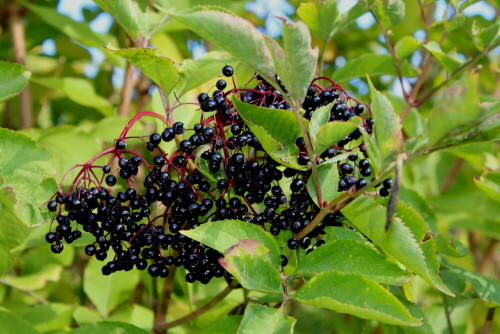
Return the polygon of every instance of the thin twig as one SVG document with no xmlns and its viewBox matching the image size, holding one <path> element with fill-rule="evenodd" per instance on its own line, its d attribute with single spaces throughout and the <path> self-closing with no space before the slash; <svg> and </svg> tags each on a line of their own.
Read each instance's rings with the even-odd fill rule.
<svg viewBox="0 0 500 334">
<path fill-rule="evenodd" d="M 489 308 L 487 314 L 485 322 L 481 331 L 481 334 L 487 334 L 489 333 L 492 326 L 496 308 Z"/>
<path fill-rule="evenodd" d="M 17 1 L 10 1 L 8 22 L 11 35 L 15 62 L 25 66 L 26 51 L 25 42 L 25 33 L 23 25 L 21 21 L 20 11 L 21 9 Z M 34 124 L 32 112 L 32 103 L 30 86 L 28 83 L 24 88 L 19 95 L 21 115 L 21 128 L 28 128 L 33 127 Z"/>
<path fill-rule="evenodd" d="M 478 272 L 482 274 L 486 273 L 490 265 L 494 259 L 495 255 L 496 248 L 498 244 L 498 240 L 494 239 L 491 239 L 484 253 L 484 255 L 478 265 Z"/>
<path fill-rule="evenodd" d="M 120 95 L 120 104 L 118 108 L 118 115 L 128 117 L 130 112 L 130 108 L 132 99 L 132 95 L 134 87 L 134 79 L 133 77 L 135 68 L 131 63 L 127 63 L 124 80 L 123 86 Z"/>
<path fill-rule="evenodd" d="M 454 332 L 450 316 L 449 308 L 447 300 L 447 296 L 443 294 L 443 300 L 445 313 L 448 329 L 448 333 L 450 334 L 454 334 Z"/>
<path fill-rule="evenodd" d="M 156 314 L 154 328 L 158 328 L 157 324 L 160 324 L 165 322 L 168 312 L 168 308 L 174 286 L 176 267 L 171 265 L 169 276 L 165 279 L 158 307 L 158 311 Z M 167 332 L 166 328 L 157 330 L 157 334 L 166 334 Z"/>
<path fill-rule="evenodd" d="M 172 322 L 168 323 L 164 323 L 158 324 L 156 330 L 167 329 L 177 326 L 192 320 L 196 318 L 209 310 L 225 298 L 238 284 L 237 280 L 233 280 L 227 287 L 216 296 L 204 305 L 196 310 L 187 315 Z"/>
<path fill-rule="evenodd" d="M 443 184 L 440 191 L 444 192 L 450 188 L 453 184 L 464 162 L 465 161 L 461 158 L 456 158 L 448 174 L 448 175 Z"/>
</svg>

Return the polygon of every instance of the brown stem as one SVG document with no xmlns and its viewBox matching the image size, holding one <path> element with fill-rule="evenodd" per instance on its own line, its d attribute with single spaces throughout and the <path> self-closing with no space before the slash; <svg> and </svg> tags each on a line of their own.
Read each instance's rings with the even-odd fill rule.
<svg viewBox="0 0 500 334">
<path fill-rule="evenodd" d="M 143 73 L 141 73 L 139 79 L 136 84 L 137 95 L 136 106 L 136 110 L 141 112 L 144 107 L 150 100 L 149 88 L 151 87 L 151 80 Z"/>
<path fill-rule="evenodd" d="M 118 108 L 118 115 L 127 117 L 129 116 L 133 90 L 134 86 L 134 77 L 133 79 L 134 71 L 134 67 L 131 63 L 127 63 L 125 74 L 124 83 L 120 95 L 120 104 Z"/>
<path fill-rule="evenodd" d="M 487 314 L 485 322 L 481 331 L 481 334 L 487 334 L 489 333 L 492 326 L 496 308 L 489 308 Z"/>
<path fill-rule="evenodd" d="M 167 316 L 169 303 L 174 286 L 176 269 L 175 265 L 170 267 L 170 272 L 169 276 L 165 279 L 161 295 L 159 302 L 157 313 L 155 313 L 154 326 L 155 330 L 155 334 L 167 334 L 167 328 L 161 328 L 158 326 L 165 322 Z"/>
<path fill-rule="evenodd" d="M 201 307 L 191 313 L 172 322 L 168 323 L 163 322 L 159 324 L 155 329 L 156 330 L 168 329 L 182 324 L 192 320 L 196 318 L 209 310 L 225 298 L 238 284 L 237 280 L 233 280 L 227 287 L 216 296 L 207 303 Z"/>
<path fill-rule="evenodd" d="M 423 84 L 429 70 L 432 64 L 433 58 L 429 53 L 426 60 L 423 68 L 421 73 L 418 78 L 407 99 L 407 102 L 405 106 L 401 115 L 401 121 L 403 121 L 407 115 L 411 107 L 416 104 L 418 94 Z"/>
<path fill-rule="evenodd" d="M 26 65 L 25 60 L 26 56 L 25 37 L 25 33 L 20 14 L 21 9 L 17 1 L 11 1 L 9 7 L 9 15 L 8 22 L 12 40 L 14 56 L 14 61 L 24 66 Z M 34 124 L 32 112 L 31 93 L 29 83 L 21 92 L 19 97 L 20 101 L 21 121 L 21 128 L 28 128 L 33 127 Z"/>
<path fill-rule="evenodd" d="M 440 192 L 444 192 L 450 188 L 453 184 L 464 162 L 465 161 L 461 158 L 456 158 L 452 166 L 451 167 L 450 171 L 442 186 Z"/>
<path fill-rule="evenodd" d="M 490 265 L 493 261 L 495 256 L 496 247 L 499 241 L 495 239 L 491 239 L 484 253 L 483 257 L 479 263 L 478 268 L 478 272 L 482 274 L 484 274 L 487 272 Z"/>
</svg>

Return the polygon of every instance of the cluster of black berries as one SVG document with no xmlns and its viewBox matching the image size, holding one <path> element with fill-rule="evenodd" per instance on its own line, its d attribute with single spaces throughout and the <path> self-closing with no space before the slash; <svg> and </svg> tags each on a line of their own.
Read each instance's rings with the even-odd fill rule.
<svg viewBox="0 0 500 334">
<path fill-rule="evenodd" d="M 182 266 L 187 270 L 186 281 L 207 283 L 213 278 L 228 275 L 219 263 L 220 253 L 180 233 L 210 221 L 236 219 L 261 226 L 275 237 L 285 230 L 297 234 L 314 220 L 319 210 L 308 192 L 307 185 L 311 172 L 285 168 L 267 154 L 258 139 L 241 118 L 228 96 L 235 94 L 244 102 L 272 109 L 291 110 L 283 95 L 257 74 L 254 79 L 257 83 L 254 89 L 240 88 L 227 89 L 227 82 L 221 78 L 212 94 L 202 93 L 197 97 L 201 111 L 201 121 L 188 130 L 181 121 L 169 125 L 160 133 L 154 133 L 142 139 L 149 154 L 126 150 L 127 143 L 138 138 L 125 136 L 133 123 L 129 123 L 113 148 L 106 150 L 84 165 L 66 193 L 58 191 L 48 205 L 50 211 L 56 212 L 53 230 L 45 236 L 53 252 L 60 253 L 63 249 L 63 241 L 69 244 L 82 236 L 82 231 L 92 234 L 94 241 L 85 247 L 85 254 L 105 262 L 101 272 L 106 276 L 116 271 L 147 270 L 152 277 L 167 277 L 173 266 Z M 313 163 L 320 164 L 340 154 L 350 152 L 347 158 L 337 163 L 340 177 L 338 191 L 359 190 L 366 186 L 372 173 L 361 138 L 361 130 L 356 130 L 329 148 L 315 162 L 307 155 L 303 138 L 297 138 L 296 144 L 299 149 L 298 163 L 304 165 Z M 339 86 L 332 82 L 326 87 L 321 86 L 314 80 L 303 103 L 304 117 L 309 119 L 319 107 L 331 104 L 330 121 L 347 121 L 357 116 L 367 132 L 372 133 L 373 118 L 363 116 L 369 112 L 364 105 L 354 100 Z M 293 250 L 302 247 L 309 252 L 322 245 L 326 226 L 341 226 L 342 214 L 329 213 L 308 235 L 300 239 L 289 238 L 288 247 Z M 171 154 L 164 153 L 163 143 L 177 141 L 177 150 Z M 387 179 L 379 192 L 381 196 L 387 196 L 391 187 L 391 180 Z M 223 76 L 231 77 L 234 73 L 232 66 L 225 66 L 222 71 Z M 97 159 L 109 155 L 109 162 L 103 166 L 94 165 Z M 288 189 L 282 189 L 283 178 L 292 180 Z M 276 76 L 281 92 L 288 93 Z M 282 265 L 286 266 L 288 259 L 282 255 Z M 97 177 L 96 169 L 101 169 L 102 175 Z"/>
</svg>

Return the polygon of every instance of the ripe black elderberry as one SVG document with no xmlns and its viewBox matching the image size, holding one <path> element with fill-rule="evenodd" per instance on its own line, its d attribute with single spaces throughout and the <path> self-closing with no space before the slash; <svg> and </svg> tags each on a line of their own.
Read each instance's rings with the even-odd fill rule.
<svg viewBox="0 0 500 334">
<path fill-rule="evenodd" d="M 233 75 L 234 71 L 233 67 L 229 65 L 225 65 L 227 66 L 224 66 L 222 70 L 222 74 L 227 77 L 231 77 Z"/>
</svg>

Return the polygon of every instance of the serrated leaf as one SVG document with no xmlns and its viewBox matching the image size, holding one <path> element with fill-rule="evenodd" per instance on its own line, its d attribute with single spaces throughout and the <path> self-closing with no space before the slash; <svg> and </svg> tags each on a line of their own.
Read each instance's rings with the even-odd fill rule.
<svg viewBox="0 0 500 334">
<path fill-rule="evenodd" d="M 492 199 L 500 203 L 500 172 L 487 172 L 479 177 L 474 178 L 474 182 L 478 188 L 479 188 L 487 195 Z"/>
<path fill-rule="evenodd" d="M 370 79 L 368 77 L 368 83 L 370 88 L 371 102 L 371 110 L 375 119 L 374 130 L 377 143 L 380 153 L 382 163 L 393 158 L 398 153 L 404 150 L 404 143 L 400 118 L 394 111 L 393 107 L 387 97 L 375 89 Z"/>
<path fill-rule="evenodd" d="M 200 8 L 184 13 L 177 13 L 167 12 L 188 28 L 203 38 L 206 39 L 232 55 L 240 62 L 249 66 L 271 83 L 275 82 L 274 76 L 275 72 L 272 58 L 270 53 L 266 46 L 263 35 L 248 21 L 242 18 L 219 10 L 215 10 Z"/>
<path fill-rule="evenodd" d="M 342 212 L 348 220 L 377 246 L 390 256 L 397 260 L 418 275 L 444 293 L 452 295 L 451 291 L 445 286 L 438 275 L 439 267 L 435 251 L 434 239 L 427 236 L 427 227 L 421 217 L 410 207 L 402 203 L 397 203 L 395 216 L 389 229 L 385 232 L 386 218 L 386 208 L 377 202 L 374 198 L 367 196 L 360 196 L 342 210 Z"/>
<path fill-rule="evenodd" d="M 278 246 L 276 242 L 272 236 L 264 231 L 259 226 L 238 220 L 222 220 L 205 223 L 199 226 L 194 229 L 190 230 L 181 231 L 181 233 L 223 253 L 229 248 L 244 239 L 250 239 L 255 240 L 263 244 L 270 252 L 271 263 L 279 265 L 280 261 L 280 254 Z"/>
<path fill-rule="evenodd" d="M 287 99 L 294 110 L 298 110 L 302 104 L 303 100 L 306 95 L 307 90 L 314 76 L 318 57 L 318 49 L 312 49 L 311 44 L 311 38 L 308 30 L 305 24 L 300 21 L 294 24 L 283 23 L 283 49 L 285 53 L 286 71 L 281 72 L 277 72 L 281 79 L 289 94 Z"/>
<path fill-rule="evenodd" d="M 146 37 L 148 37 L 159 24 L 162 20 L 163 16 L 153 11 L 148 1 L 146 0 L 122 0 L 118 1 L 112 0 L 96 0 L 95 2 L 105 11 L 112 15 L 116 20 L 129 34 L 134 39 L 139 38 L 139 33 Z"/>
<path fill-rule="evenodd" d="M 28 83 L 31 76 L 31 72 L 26 70 L 22 65 L 0 61 L 0 103 L 13 97 L 19 94 Z"/>
<path fill-rule="evenodd" d="M 219 260 L 220 265 L 226 270 L 233 275 L 244 288 L 272 294 L 283 294 L 282 281 L 276 263 L 271 263 L 268 259 L 269 250 L 261 242 L 251 239 L 243 239 L 226 249 L 224 254 L 224 258 Z"/>
<path fill-rule="evenodd" d="M 307 169 L 307 167 L 299 165 L 297 160 L 298 154 L 298 148 L 295 144 L 296 139 L 301 136 L 301 132 L 295 116 L 291 111 L 285 110 L 264 108 L 243 102 L 235 96 L 232 100 L 239 114 L 259 140 L 265 151 L 275 160 L 288 167 L 302 170 Z"/>
<path fill-rule="evenodd" d="M 352 240 L 365 243 L 367 240 L 363 235 L 358 232 L 348 228 L 337 226 L 327 226 L 326 228 L 327 242 L 339 240 Z"/>
<path fill-rule="evenodd" d="M 423 45 L 437 60 L 444 67 L 447 72 L 452 72 L 462 65 L 464 61 L 456 56 L 450 55 L 445 54 L 441 49 L 440 45 L 436 41 L 431 41 Z"/>
<path fill-rule="evenodd" d="M 376 0 L 378 1 L 373 1 L 373 10 L 374 14 L 385 28 L 388 28 L 399 23 L 404 18 L 405 14 L 405 3 L 401 0 L 384 0 L 380 1 Z"/>
<path fill-rule="evenodd" d="M 84 324 L 79 328 L 73 330 L 72 333 L 77 334 L 125 334 L 123 333 L 132 334 L 148 334 L 149 332 L 145 330 L 132 325 L 127 323 L 117 322 L 100 322 L 89 324 Z"/>
<path fill-rule="evenodd" d="M 198 59 L 186 59 L 182 64 L 179 74 L 179 80 L 176 86 L 175 91 L 178 97 L 182 96 L 187 92 L 214 78 L 220 74 L 221 70 L 226 64 L 230 64 L 234 67 L 237 63 L 232 56 L 224 52 L 213 51 L 208 53 Z"/>
<path fill-rule="evenodd" d="M 414 208 L 419 214 L 433 233 L 438 234 L 439 232 L 437 218 L 435 211 L 426 200 L 422 197 L 415 191 L 400 186 L 399 195 L 399 200 Z"/>
<path fill-rule="evenodd" d="M 285 315 L 281 309 L 277 309 L 256 304 L 249 304 L 245 309 L 244 316 L 238 329 L 237 334 L 292 334 L 296 319 Z"/>
<path fill-rule="evenodd" d="M 39 206 L 49 199 L 56 189 L 56 185 L 53 179 L 44 179 L 53 173 L 53 162 L 48 152 L 36 145 L 36 143 L 26 136 L 9 130 L 0 128 L 0 167 L 0 185 L 3 191 L 8 191 L 10 199 L 2 199 L 3 205 L 8 205 L 11 209 L 22 222 L 27 225 L 32 225 L 48 219 L 49 215 L 46 209 L 40 210 Z"/>
<path fill-rule="evenodd" d="M 127 60 L 155 82 L 160 87 L 164 90 L 165 94 L 168 95 L 176 85 L 179 78 L 179 74 L 177 69 L 174 65 L 172 60 L 157 54 L 155 50 L 150 48 L 140 48 L 116 49 L 108 45 L 106 48 L 111 52 Z"/>
<path fill-rule="evenodd" d="M 320 127 L 317 132 L 315 141 L 314 150 L 316 156 L 321 155 L 325 150 L 334 145 L 335 145 L 346 136 L 350 134 L 357 129 L 358 125 L 354 122 L 348 121 L 349 122 L 336 121 L 332 121 Z"/>
<path fill-rule="evenodd" d="M 474 142 L 489 141 L 496 141 L 500 139 L 500 114 L 497 114 L 483 121 L 478 125 L 465 134 L 460 136 L 451 138 L 450 143 L 454 145 L 461 145 Z"/>
<path fill-rule="evenodd" d="M 384 288 L 375 282 L 361 275 L 353 273 L 348 274 L 331 271 L 323 273 L 317 275 L 306 283 L 303 287 L 299 289 L 293 298 L 298 301 L 305 304 L 330 309 L 337 312 L 350 314 L 365 319 L 377 320 L 386 323 L 405 326 L 417 326 L 421 324 L 420 320 L 412 316 L 396 297 L 391 294 Z"/>
<path fill-rule="evenodd" d="M 469 271 L 459 267 L 447 264 L 447 267 L 458 274 L 469 282 L 476 291 L 480 298 L 490 307 L 496 307 L 500 306 L 500 282 L 497 280 L 483 275 L 475 272 Z"/>
<path fill-rule="evenodd" d="M 405 36 L 402 38 L 396 43 L 395 48 L 395 52 L 398 59 L 402 59 L 407 57 L 409 56 L 420 47 L 420 44 L 414 37 L 410 36 Z"/>
<path fill-rule="evenodd" d="M 85 269 L 83 285 L 83 289 L 85 293 L 102 316 L 106 318 L 111 310 L 121 303 L 129 299 L 129 297 L 139 280 L 139 276 L 137 271 L 125 272 L 117 272 L 112 275 L 106 276 L 102 275 L 101 268 L 105 263 L 99 261 L 94 258 L 91 258 Z"/>
<path fill-rule="evenodd" d="M 330 39 L 342 28 L 352 22 L 358 17 L 366 11 L 365 7 L 360 3 L 357 4 L 349 10 L 340 14 L 337 5 L 337 1 L 331 0 L 324 1 L 308 2 L 309 3 L 302 2 L 297 10 L 297 13 L 301 20 L 305 22 L 312 33 L 324 41 L 328 41 Z"/>
<path fill-rule="evenodd" d="M 329 39 L 335 28 L 337 19 L 339 13 L 336 1 L 330 1 L 307 2 L 309 3 L 302 2 L 297 10 L 297 14 L 307 25 L 313 34 L 325 41 Z"/>
<path fill-rule="evenodd" d="M 450 135 L 451 131 L 456 131 L 459 135 L 463 127 L 467 127 L 480 116 L 481 110 L 479 106 L 478 89 L 478 74 L 470 74 L 465 76 L 458 82 L 443 92 L 431 111 L 429 123 L 429 146 L 433 145 Z"/>
<path fill-rule="evenodd" d="M 345 273 L 356 273 L 367 277 L 379 283 L 395 285 L 403 285 L 411 279 L 412 275 L 402 270 L 396 264 L 391 262 L 371 246 L 361 241 L 349 240 L 337 240 L 328 242 L 305 256 L 301 261 L 297 269 L 297 274 L 315 274 L 328 271 L 335 271 Z"/>
</svg>

